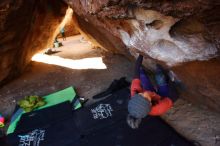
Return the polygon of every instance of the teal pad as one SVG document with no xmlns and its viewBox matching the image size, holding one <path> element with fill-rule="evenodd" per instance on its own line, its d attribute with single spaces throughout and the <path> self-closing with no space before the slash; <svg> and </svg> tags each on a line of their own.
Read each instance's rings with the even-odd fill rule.
<svg viewBox="0 0 220 146">
<path fill-rule="evenodd" d="M 72 102 L 75 97 L 76 97 L 76 93 L 73 87 L 69 87 L 67 88 L 62 90 L 48 95 L 43 97 L 47 103 L 47 104 L 43 106 L 36 109 L 34 110 L 37 110 L 49 107 L 63 102 L 68 101 Z M 7 131 L 7 134 L 13 133 L 17 125 L 17 124 L 21 117 L 24 112 L 25 114 L 25 111 L 23 109 L 19 108 L 14 114 L 11 119 L 11 121 L 9 127 Z M 77 102 L 77 104 L 74 104 L 74 109 L 77 109 L 81 107 L 82 106 L 80 102 Z"/>
</svg>

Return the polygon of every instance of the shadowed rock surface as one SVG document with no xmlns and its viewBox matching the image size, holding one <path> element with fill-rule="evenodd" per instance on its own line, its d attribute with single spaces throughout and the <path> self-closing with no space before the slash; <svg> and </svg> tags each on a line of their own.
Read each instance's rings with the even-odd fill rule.
<svg viewBox="0 0 220 146">
<path fill-rule="evenodd" d="M 145 65 L 152 68 L 154 63 L 159 63 L 175 71 L 174 72 L 185 85 L 186 89 L 183 96 L 194 103 L 207 106 L 212 109 L 220 111 L 218 107 L 220 104 L 220 82 L 219 69 L 220 63 L 219 59 L 220 29 L 220 15 L 216 15 L 220 13 L 218 8 L 220 4 L 218 1 L 205 0 L 201 1 L 197 0 L 195 1 L 185 0 L 176 2 L 167 0 L 165 1 L 156 0 L 158 1 L 137 0 L 133 1 L 125 0 L 99 0 L 95 1 L 87 0 L 65 0 L 73 9 L 75 13 L 74 19 L 78 21 L 78 27 L 86 34 L 97 42 L 101 46 L 111 51 L 123 54 L 129 57 L 133 56 L 137 58 L 137 52 L 141 52 L 148 60 Z"/>
<path fill-rule="evenodd" d="M 0 85 L 4 93 L 0 98 L 4 96 L 10 99 L 2 101 L 10 107 L 12 98 L 4 95 L 6 94 L 10 95 L 11 91 L 5 90 L 6 84 L 26 70 L 31 61 L 31 57 L 37 52 L 43 49 L 50 47 L 58 31 L 58 27 L 63 19 L 68 5 L 74 10 L 72 20 L 67 28 L 75 27 L 76 31 L 70 34 L 79 32 L 83 34 L 95 44 L 114 54 L 121 54 L 133 61 L 139 52 L 145 56 L 144 65 L 148 68 L 154 70 L 155 64 L 158 63 L 173 71 L 182 82 L 184 87 L 181 91 L 181 96 L 194 104 L 203 108 L 203 113 L 196 116 L 202 116 L 203 119 L 209 119 L 209 116 L 205 116 L 205 110 L 209 113 L 207 107 L 220 113 L 220 52 L 220 2 L 217 0 L 181 0 L 177 1 L 167 0 L 67 0 L 0 0 Z M 211 118 L 216 117 L 216 122 L 212 123 L 216 129 L 204 127 L 204 131 L 209 128 L 214 131 L 215 137 L 211 134 L 212 143 L 204 141 L 205 145 L 218 145 L 219 137 L 218 119 L 220 115 L 214 114 Z M 60 84 L 65 85 L 70 85 L 67 79 L 62 81 L 58 79 Z M 13 95 L 17 95 L 23 89 L 16 87 L 17 89 L 13 91 Z M 61 78 L 66 76 L 60 68 L 58 77 Z M 112 70 L 108 70 L 102 77 L 112 73 Z M 108 57 L 107 61 L 111 61 L 111 57 L 121 57 L 115 55 Z M 184 107 L 177 116 L 184 114 Z M 84 78 L 89 80 L 89 74 L 86 73 Z M 180 123 L 177 128 L 182 126 L 181 120 L 176 120 Z M 45 75 L 50 79 L 51 72 Z M 74 71 L 70 74 L 82 74 Z M 202 135 L 200 139 L 205 138 L 206 134 Z M 35 66 L 34 70 L 42 69 Z M 192 136 L 198 133 L 192 131 Z M 30 84 L 29 89 L 35 88 Z M 13 86 L 20 86 L 16 82 Z M 176 116 L 171 116 L 171 121 Z M 43 65 L 46 69 L 49 65 Z M 195 121 L 201 121 L 198 117 Z M 188 126 L 183 126 L 182 129 L 186 128 Z M 47 77 L 42 78 L 47 81 Z M 189 114 L 194 112 L 194 108 Z M 34 68 L 31 65 L 30 70 Z M 110 79 L 104 82 L 110 82 Z M 86 89 L 90 88 L 85 85 Z M 207 133 L 211 132 L 208 129 Z M 125 63 L 124 65 L 131 65 Z"/>
<path fill-rule="evenodd" d="M 130 58 L 137 56 L 137 52 L 141 52 L 149 60 L 144 62 L 146 67 L 153 68 L 155 63 L 159 63 L 171 69 L 178 68 L 178 72 L 174 71 L 187 88 L 183 96 L 192 101 L 219 111 L 218 105 L 220 105 L 220 92 L 219 65 L 220 67 L 219 56 L 220 22 L 219 7 L 220 3 L 215 0 L 191 1 L 187 0 L 174 2 L 175 1 L 153 1 L 137 0 L 133 1 L 127 0 L 70 0 L 58 1 L 46 0 L 32 1 L 18 0 L 12 1 L 0 1 L 0 17 L 1 21 L 0 32 L 0 48 L 0 85 L 4 84 L 23 72 L 28 65 L 33 54 L 44 48 L 51 47 L 52 42 L 55 37 L 55 33 L 59 24 L 64 17 L 67 6 L 65 2 L 74 10 L 73 20 L 71 26 L 75 26 L 77 31 L 79 31 L 91 39 L 93 43 L 102 47 L 114 53 L 120 53 Z M 196 96 L 192 93 L 196 91 L 201 91 L 205 88 L 212 93 L 197 92 Z M 193 64 L 196 69 L 186 70 L 188 64 Z M 206 80 L 205 84 L 201 81 L 201 77 Z M 195 74 L 200 77 L 195 78 L 191 78 Z M 207 70 L 200 72 L 197 70 Z M 196 86 L 191 81 L 197 83 Z M 211 82 L 215 79 L 215 83 Z"/>
<path fill-rule="evenodd" d="M 79 59 L 95 57 L 102 57 L 107 68 L 99 70 L 95 69 L 82 69 L 84 70 L 66 68 L 66 67 L 36 62 L 31 62 L 31 68 L 20 77 L 6 85 L 0 89 L 0 113 L 4 115 L 8 119 L 13 111 L 16 103 L 25 96 L 32 95 L 36 95 L 43 96 L 60 90 L 73 85 L 79 95 L 89 99 L 88 104 L 98 101 L 91 99 L 92 96 L 105 90 L 113 80 L 125 76 L 130 81 L 133 75 L 134 62 L 129 61 L 128 59 L 121 55 L 106 53 L 99 49 L 92 49 L 92 45 L 86 42 L 81 42 L 80 40 L 81 36 L 75 36 L 73 37 L 68 37 L 66 41 L 61 40 L 64 46 L 55 49 L 62 51 L 53 55 L 55 56 L 59 56 L 66 59 Z M 166 121 L 180 133 L 189 139 L 194 140 L 200 143 L 204 146 L 218 146 L 220 141 L 220 116 L 219 114 L 206 109 L 202 109 L 193 104 L 182 99 L 179 99 L 174 105 L 174 107 L 166 114 L 163 117 Z"/>
<path fill-rule="evenodd" d="M 0 65 L 0 85 L 5 84 L 13 78 L 21 74 L 25 69 L 30 62 L 32 56 L 38 51 L 48 47 L 48 44 L 52 44 L 54 37 L 54 33 L 64 16 L 66 11 L 67 6 L 64 2 L 60 1 L 46 0 L 34 0 L 30 1 L 26 0 L 4 0 L 0 2 Z"/>
</svg>

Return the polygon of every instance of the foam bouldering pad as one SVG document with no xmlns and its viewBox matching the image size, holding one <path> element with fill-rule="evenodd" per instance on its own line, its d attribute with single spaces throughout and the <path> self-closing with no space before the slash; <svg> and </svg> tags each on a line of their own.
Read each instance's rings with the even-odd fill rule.
<svg viewBox="0 0 220 146">
<path fill-rule="evenodd" d="M 35 146 L 66 145 L 78 145 L 80 136 L 78 128 L 76 127 L 74 123 L 72 111 L 72 107 L 70 102 L 67 101 L 62 103 L 52 106 L 38 110 L 23 114 L 21 117 L 20 121 L 19 121 L 15 130 L 14 133 L 10 134 L 7 135 L 7 142 L 10 146 L 25 145 Z"/>
<path fill-rule="evenodd" d="M 37 128 L 30 131 L 22 132 L 15 132 L 7 136 L 7 144 L 11 146 L 79 146 L 79 135 L 78 129 L 74 124 L 73 117 L 64 120 L 60 120 L 59 122 L 52 123 L 49 123 L 43 126 Z"/>
<path fill-rule="evenodd" d="M 35 109 L 36 110 L 43 109 L 66 101 L 70 101 L 71 102 L 76 97 L 76 93 L 73 87 L 69 87 L 67 88 L 62 90 L 45 96 L 43 97 L 47 103 L 47 104 L 39 108 Z M 7 131 L 7 134 L 13 133 L 16 128 L 17 124 L 19 121 L 21 117 L 21 115 L 25 113 L 21 108 L 18 108 L 14 113 L 11 119 L 11 121 L 9 127 Z M 75 105 L 74 109 L 77 109 L 81 107 L 81 103 L 80 105 L 79 101 L 77 105 Z"/>
<path fill-rule="evenodd" d="M 101 146 L 105 145 L 106 146 L 192 146 L 193 144 L 189 141 L 180 135 L 173 129 L 163 121 L 162 122 L 160 118 L 155 117 L 151 117 L 147 119 L 142 120 L 144 121 L 143 122 L 138 129 L 132 129 L 127 125 L 126 120 L 122 120 L 117 122 L 117 124 L 113 124 L 108 126 L 104 128 L 99 129 L 98 132 L 94 132 L 94 131 L 89 134 L 82 135 L 80 140 L 81 146 L 91 146 L 89 145 Z"/>
<path fill-rule="evenodd" d="M 15 130 L 15 132 L 19 133 L 20 132 L 30 131 L 44 126 L 45 125 L 52 124 L 72 117 L 72 109 L 71 104 L 67 101 L 50 107 L 34 111 L 27 113 L 25 113 L 21 116 L 20 121 L 19 121 Z"/>
<path fill-rule="evenodd" d="M 126 120 L 128 113 L 127 109 L 127 105 L 130 95 L 130 90 L 126 88 L 116 92 L 112 94 L 107 98 L 101 101 L 87 107 L 85 107 L 73 113 L 75 122 L 77 126 L 80 130 L 81 136 L 81 146 L 117 146 L 189 146 L 193 145 L 190 141 L 185 138 L 178 133 L 170 126 L 163 120 L 159 117 L 148 116 L 144 118 L 139 128 L 134 130 L 129 127 Z"/>
<path fill-rule="evenodd" d="M 37 125 L 34 129 L 27 129 L 27 131 L 19 131 L 8 135 L 8 141 L 12 146 L 21 144 L 25 141 L 31 142 L 30 146 L 34 146 L 33 143 L 39 142 L 38 146 L 51 145 L 74 146 L 193 146 L 192 142 L 182 136 L 163 120 L 159 117 L 148 116 L 142 120 L 142 122 L 139 128 L 134 130 L 130 128 L 127 124 L 126 119 L 128 113 L 127 108 L 127 104 L 130 96 L 128 87 L 109 94 L 107 98 L 86 107 L 84 107 L 74 111 L 72 111 L 71 116 L 65 116 L 68 118 L 60 118 L 62 119 L 53 123 L 50 122 L 45 125 L 41 126 Z M 40 133 L 37 138 L 33 136 L 37 132 Z M 33 121 L 28 118 L 26 122 L 30 122 Z M 30 141 L 32 135 L 34 140 Z M 49 111 L 52 108 L 48 108 Z M 41 137 L 43 132 L 43 138 Z"/>
</svg>

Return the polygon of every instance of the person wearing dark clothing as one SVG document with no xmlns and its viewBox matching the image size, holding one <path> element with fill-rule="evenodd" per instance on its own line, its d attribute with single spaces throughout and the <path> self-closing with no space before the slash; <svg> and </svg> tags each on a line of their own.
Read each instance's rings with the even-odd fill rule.
<svg viewBox="0 0 220 146">
<path fill-rule="evenodd" d="M 139 55 L 136 62 L 135 69 L 135 74 L 131 84 L 131 98 L 129 101 L 128 106 L 128 110 L 129 114 L 127 120 L 129 126 L 133 128 L 137 128 L 141 122 L 141 119 L 147 116 L 147 115 L 154 116 L 158 116 L 162 115 L 168 111 L 173 105 L 173 103 L 177 100 L 178 96 L 178 95 L 174 86 L 169 83 L 169 80 L 165 73 L 163 68 L 159 65 L 157 65 L 155 77 L 155 79 L 157 87 L 155 89 L 151 82 L 149 78 L 142 67 L 143 56 Z"/>
<path fill-rule="evenodd" d="M 64 41 L 65 39 L 66 41 L 65 30 L 63 26 L 60 30 L 60 32 Z"/>
</svg>

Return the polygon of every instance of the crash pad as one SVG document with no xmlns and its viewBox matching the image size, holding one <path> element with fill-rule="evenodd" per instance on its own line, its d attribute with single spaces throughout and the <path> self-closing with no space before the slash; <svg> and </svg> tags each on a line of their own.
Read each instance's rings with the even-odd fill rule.
<svg viewBox="0 0 220 146">
<path fill-rule="evenodd" d="M 142 119 L 142 123 L 140 124 L 139 128 L 135 129 L 130 128 L 127 123 L 126 120 L 128 114 L 127 107 L 128 101 L 130 97 L 130 91 L 127 87 L 118 91 L 112 93 L 106 98 L 100 101 L 86 107 L 84 107 L 79 110 L 73 112 L 74 120 L 78 128 L 81 135 L 80 146 L 142 146 L 195 146 L 192 142 L 181 135 L 177 132 L 171 126 L 158 116 L 148 116 Z"/>
<path fill-rule="evenodd" d="M 33 146 L 36 142 L 40 146 L 56 145 L 69 146 L 140 146 L 194 146 L 194 144 L 189 140 L 185 138 L 178 133 L 160 117 L 156 117 L 148 116 L 142 120 L 140 127 L 134 130 L 129 127 L 126 121 L 126 118 L 128 114 L 127 105 L 130 95 L 130 90 L 126 88 L 112 93 L 109 96 L 100 101 L 74 111 L 66 109 L 67 113 L 58 110 L 60 114 L 54 110 L 61 108 L 68 108 L 68 104 L 57 105 L 49 108 L 31 112 L 25 116 L 22 114 L 23 121 L 19 131 L 19 129 L 12 134 L 7 135 L 8 143 L 12 146 L 23 145 L 27 143 Z M 50 115 L 51 112 L 58 114 L 59 120 L 52 120 L 54 115 Z M 40 117 L 44 117 L 45 121 Z"/>
<path fill-rule="evenodd" d="M 43 106 L 36 109 L 35 110 L 43 109 L 49 107 L 66 101 L 70 101 L 71 102 L 76 97 L 76 93 L 73 87 L 69 87 L 60 91 L 47 95 L 43 97 L 47 103 L 47 104 Z M 22 114 L 26 113 L 25 112 L 23 109 L 19 108 L 13 115 L 11 119 L 11 121 L 9 127 L 7 131 L 7 134 L 13 133 L 19 120 L 20 120 Z M 81 105 L 78 101 L 78 104 L 73 108 L 76 109 L 77 109 L 81 107 Z"/>
</svg>

